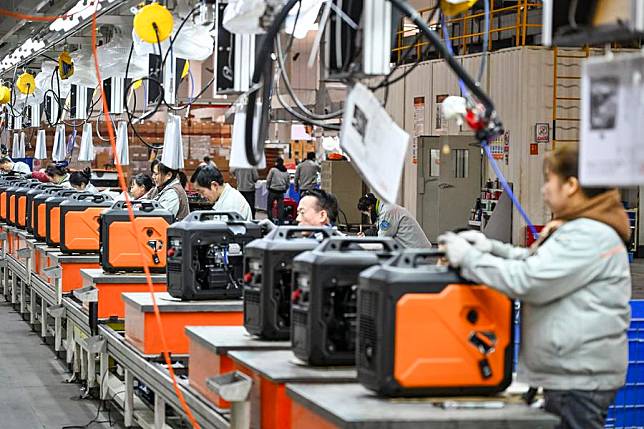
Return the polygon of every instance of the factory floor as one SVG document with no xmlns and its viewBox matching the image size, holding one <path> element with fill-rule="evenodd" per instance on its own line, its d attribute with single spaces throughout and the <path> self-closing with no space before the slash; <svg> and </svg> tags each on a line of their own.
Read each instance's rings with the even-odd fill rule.
<svg viewBox="0 0 644 429">
<path fill-rule="evenodd" d="M 124 428 L 119 422 L 113 422 L 121 418 L 115 413 L 111 412 L 112 426 L 108 423 L 108 413 L 101 410 L 97 417 L 99 401 L 80 398 L 83 393 L 79 384 L 65 382 L 69 377 L 64 360 L 57 359 L 50 347 L 42 343 L 39 337 L 9 304 L 3 301 L 0 304 L 0 429 L 44 429 L 83 428 L 94 418 L 96 423 L 88 424 L 87 429 L 113 428 L 117 429 Z"/>
<path fill-rule="evenodd" d="M 111 413 L 112 424 L 110 426 L 108 413 L 101 408 L 101 412 L 97 415 L 99 404 L 97 400 L 79 399 L 83 393 L 79 384 L 64 382 L 69 376 L 63 360 L 57 359 L 49 346 L 44 345 L 36 333 L 30 331 L 29 326 L 7 302 L 0 302 L 0 429 L 43 429 L 84 428 L 93 429 L 108 428 L 123 429 L 121 417 L 115 413 Z M 644 259 L 636 259 L 631 266 L 633 285 L 633 299 L 644 299 Z M 92 420 L 95 422 L 84 427 Z"/>
</svg>

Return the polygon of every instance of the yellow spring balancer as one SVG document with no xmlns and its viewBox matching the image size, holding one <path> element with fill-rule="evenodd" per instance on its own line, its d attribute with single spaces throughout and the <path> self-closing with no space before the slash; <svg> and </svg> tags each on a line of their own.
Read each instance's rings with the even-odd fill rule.
<svg viewBox="0 0 644 429">
<path fill-rule="evenodd" d="M 134 29 L 138 37 L 142 40 L 148 43 L 155 43 L 164 41 L 171 35 L 173 28 L 173 17 L 167 8 L 157 3 L 152 3 L 141 8 L 135 15 L 133 23 Z"/>
</svg>

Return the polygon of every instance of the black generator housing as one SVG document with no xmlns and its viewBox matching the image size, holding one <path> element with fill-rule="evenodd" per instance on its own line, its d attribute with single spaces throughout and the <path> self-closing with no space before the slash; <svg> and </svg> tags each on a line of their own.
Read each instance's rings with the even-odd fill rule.
<svg viewBox="0 0 644 429">
<path fill-rule="evenodd" d="M 244 257 L 244 325 L 248 332 L 265 340 L 286 340 L 290 338 L 290 324 L 293 258 L 303 252 L 312 250 L 318 246 L 322 240 L 337 234 L 334 228 L 297 227 L 293 226 L 280 226 L 271 231 L 267 236 L 249 243 L 245 248 Z"/>
<path fill-rule="evenodd" d="M 168 291 L 171 296 L 185 300 L 234 299 L 241 298 L 243 291 L 243 253 L 247 244 L 262 236 L 260 227 L 257 223 L 245 220 L 237 213 L 209 211 L 197 211 L 191 213 L 185 219 L 170 226 L 167 235 L 168 240 L 167 257 L 168 264 L 167 275 L 167 283 Z"/>
<path fill-rule="evenodd" d="M 315 249 L 298 255 L 293 262 L 293 285 L 291 323 L 291 333 L 292 349 L 296 357 L 313 366 L 353 365 L 355 361 L 357 287 L 359 273 L 372 266 L 385 262 L 400 249 L 400 245 L 391 238 L 364 238 L 334 237 L 326 240 Z"/>
</svg>

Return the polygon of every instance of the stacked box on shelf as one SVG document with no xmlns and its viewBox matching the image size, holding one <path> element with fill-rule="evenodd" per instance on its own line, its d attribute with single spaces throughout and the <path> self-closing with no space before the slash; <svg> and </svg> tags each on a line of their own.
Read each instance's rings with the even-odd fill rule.
<svg viewBox="0 0 644 429">
<path fill-rule="evenodd" d="M 642 427 L 644 423 L 644 300 L 631 300 L 631 323 L 628 331 L 629 351 L 629 361 L 626 382 L 625 386 L 618 391 L 614 402 L 609 409 L 606 428 L 629 428 Z"/>
</svg>

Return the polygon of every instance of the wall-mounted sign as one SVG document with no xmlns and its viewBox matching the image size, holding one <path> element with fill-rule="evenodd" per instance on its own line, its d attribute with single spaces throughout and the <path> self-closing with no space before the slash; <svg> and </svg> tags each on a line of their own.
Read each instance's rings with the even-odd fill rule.
<svg viewBox="0 0 644 429">
<path fill-rule="evenodd" d="M 550 140 L 550 128 L 548 123 L 537 123 L 535 126 L 535 143 L 548 143 Z"/>
</svg>

